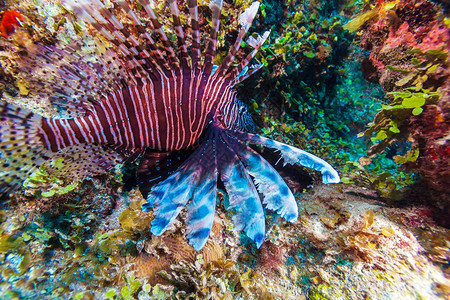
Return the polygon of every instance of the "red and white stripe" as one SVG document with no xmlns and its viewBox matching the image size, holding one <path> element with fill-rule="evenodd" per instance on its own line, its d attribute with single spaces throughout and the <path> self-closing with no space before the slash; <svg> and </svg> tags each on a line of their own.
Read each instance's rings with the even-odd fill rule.
<svg viewBox="0 0 450 300">
<path fill-rule="evenodd" d="M 232 109 L 235 97 L 235 93 L 231 88 L 228 81 L 212 76 L 205 79 L 192 73 L 173 78 L 162 77 L 160 81 L 155 82 L 148 79 L 140 86 L 128 86 L 111 94 L 95 105 L 93 110 L 83 117 L 74 119 L 64 120 L 53 119 L 43 120 L 43 139 L 49 149 L 55 151 L 80 143 L 91 143 L 130 148 L 144 148 L 148 147 L 156 150 L 169 151 L 184 149 L 193 145 L 198 139 L 216 111 L 220 110 L 222 115 L 236 114 L 236 110 Z"/>
</svg>

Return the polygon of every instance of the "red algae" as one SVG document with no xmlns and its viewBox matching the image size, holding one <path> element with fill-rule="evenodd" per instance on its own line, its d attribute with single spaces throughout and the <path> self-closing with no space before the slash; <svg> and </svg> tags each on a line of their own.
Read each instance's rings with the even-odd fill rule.
<svg viewBox="0 0 450 300">
<path fill-rule="evenodd" d="M 14 32 L 16 27 L 21 25 L 20 24 L 20 20 L 21 22 L 23 20 L 23 16 L 18 12 L 14 10 L 8 10 L 10 11 L 5 11 L 1 13 L 0 30 L 0 31 L 3 36 L 3 37 L 7 38 Z"/>
</svg>

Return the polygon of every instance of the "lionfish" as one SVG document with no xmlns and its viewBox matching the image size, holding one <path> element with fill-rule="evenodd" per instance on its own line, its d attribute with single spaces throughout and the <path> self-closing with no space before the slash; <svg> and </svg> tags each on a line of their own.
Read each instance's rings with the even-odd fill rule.
<svg viewBox="0 0 450 300">
<path fill-rule="evenodd" d="M 187 33 L 183 29 L 178 6 L 175 0 L 168 0 L 176 42 L 172 42 L 169 34 L 170 30 L 159 21 L 149 0 L 138 0 L 143 10 L 138 12 L 125 1 L 115 0 L 112 8 L 98 0 L 65 0 L 62 4 L 89 25 L 93 33 L 87 36 L 96 46 L 92 55 L 81 55 L 80 47 L 72 45 L 64 47 L 35 44 L 32 56 L 22 58 L 21 69 L 29 75 L 28 81 L 33 88 L 30 93 L 51 103 L 60 113 L 55 117 L 45 117 L 2 100 L 0 106 L 0 150 L 2 162 L 0 193 L 9 194 L 40 166 L 56 155 L 62 156 L 67 172 L 81 177 L 104 173 L 125 162 L 138 161 L 137 176 L 139 188 L 147 202 L 143 206 L 143 211 L 153 211 L 154 217 L 151 223 L 151 234 L 161 235 L 174 221 L 182 209 L 187 207 L 186 234 L 190 244 L 198 251 L 204 246 L 210 234 L 216 207 L 218 181 L 222 182 L 229 197 L 226 209 L 234 211 L 233 221 L 237 230 L 241 230 L 260 247 L 265 237 L 265 218 L 263 208 L 274 211 L 289 222 L 295 222 L 298 217 L 298 208 L 293 194 L 279 174 L 250 144 L 258 145 L 278 151 L 285 164 L 298 164 L 321 172 L 323 183 L 336 183 L 340 180 L 337 172 L 325 161 L 302 150 L 252 133 L 254 125 L 247 107 L 238 99 L 234 87 L 260 68 L 261 64 L 249 65 L 269 35 L 268 31 L 261 35 L 253 34 L 246 41 L 254 50 L 238 63 L 235 58 L 259 8 L 259 2 L 253 2 L 239 17 L 240 28 L 236 40 L 220 64 L 214 65 L 222 5 L 222 0 L 209 0 L 212 17 L 212 23 L 206 46 L 201 46 L 197 0 L 187 0 L 190 25 Z M 160 175 L 171 168 L 172 172 L 155 184 Z M 124 15 L 119 22 L 118 9 Z"/>
</svg>

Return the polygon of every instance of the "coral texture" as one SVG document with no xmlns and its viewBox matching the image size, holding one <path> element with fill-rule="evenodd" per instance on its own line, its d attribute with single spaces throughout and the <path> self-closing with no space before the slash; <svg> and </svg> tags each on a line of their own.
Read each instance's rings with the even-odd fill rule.
<svg viewBox="0 0 450 300">
<path fill-rule="evenodd" d="M 418 159 L 404 164 L 408 169 L 422 174 L 427 183 L 428 187 L 435 190 L 443 196 L 438 199 L 424 199 L 432 201 L 445 212 L 450 212 L 450 167 L 448 157 L 450 150 L 449 140 L 450 136 L 450 54 L 450 27 L 444 21 L 439 9 L 433 2 L 424 0 L 400 1 L 385 14 L 381 14 L 362 30 L 361 46 L 370 51 L 369 60 L 365 62 L 365 76 L 370 80 L 377 80 L 386 92 L 403 91 L 410 87 L 416 87 L 439 92 L 439 99 L 434 102 L 427 102 L 423 108 L 423 113 L 418 112 L 406 117 L 404 135 L 419 151 Z M 414 80 L 413 73 L 420 74 L 420 78 Z"/>
</svg>

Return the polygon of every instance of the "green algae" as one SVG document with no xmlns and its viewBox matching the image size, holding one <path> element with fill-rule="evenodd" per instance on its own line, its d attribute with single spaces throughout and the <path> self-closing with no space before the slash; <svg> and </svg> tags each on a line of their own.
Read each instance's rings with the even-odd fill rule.
<svg viewBox="0 0 450 300">
<path fill-rule="evenodd" d="M 60 174 L 65 167 L 64 163 L 64 159 L 61 158 L 57 160 L 52 162 L 51 165 L 41 166 L 27 178 L 23 184 L 24 187 L 29 189 L 31 193 L 35 193 L 43 197 L 51 197 L 57 195 L 63 195 L 68 193 L 72 191 L 78 187 L 78 183 L 70 183 L 64 180 Z"/>
<path fill-rule="evenodd" d="M 389 103 L 381 106 L 381 110 L 370 124 L 368 129 L 359 135 L 360 137 L 365 136 L 370 138 L 373 144 L 368 152 L 369 154 L 365 163 L 369 162 L 373 159 L 387 150 L 391 144 L 399 141 L 408 139 L 411 143 L 406 151 L 393 157 L 393 161 L 400 166 L 409 163 L 416 162 L 419 158 L 419 145 L 417 139 L 413 137 L 410 129 L 411 119 L 421 115 L 426 106 L 435 105 L 438 103 L 442 95 L 437 89 L 436 85 L 430 85 L 429 81 L 438 67 L 444 65 L 449 53 L 438 49 L 431 49 L 424 52 L 418 49 L 409 52 L 416 54 L 419 59 L 412 60 L 413 69 L 407 70 L 391 66 L 386 67 L 390 70 L 404 75 L 395 83 L 399 90 L 387 93 L 394 99 Z M 400 199 L 399 189 L 414 182 L 413 177 L 409 176 L 410 180 L 402 180 L 402 175 L 404 179 L 407 173 L 399 172 L 395 175 L 390 172 L 384 172 L 376 176 L 371 187 L 380 191 L 382 195 L 391 199 Z"/>
</svg>

